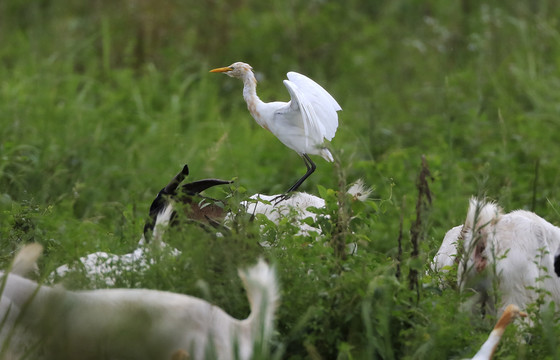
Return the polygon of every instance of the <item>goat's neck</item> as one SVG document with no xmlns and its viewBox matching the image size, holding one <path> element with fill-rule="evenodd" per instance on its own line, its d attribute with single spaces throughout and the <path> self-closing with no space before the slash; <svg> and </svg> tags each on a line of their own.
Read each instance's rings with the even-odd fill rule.
<svg viewBox="0 0 560 360">
<path fill-rule="evenodd" d="M 10 274 L 6 280 L 6 284 L 2 293 L 2 297 L 5 297 L 20 308 L 22 308 L 31 304 L 32 309 L 37 304 L 41 305 L 55 294 L 61 294 L 63 291 L 53 289 L 47 286 L 43 286 L 35 282 L 17 275 Z"/>
</svg>

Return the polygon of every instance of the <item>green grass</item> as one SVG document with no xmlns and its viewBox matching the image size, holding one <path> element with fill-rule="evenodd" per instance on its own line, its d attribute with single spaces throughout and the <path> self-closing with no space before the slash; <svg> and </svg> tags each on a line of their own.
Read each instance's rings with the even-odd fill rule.
<svg viewBox="0 0 560 360">
<path fill-rule="evenodd" d="M 47 248 L 41 266 L 43 273 L 93 251 L 129 252 L 137 245 L 152 197 L 188 162 L 192 179 L 215 178 L 236 179 L 231 190 L 212 193 L 224 199 L 233 190 L 235 202 L 255 193 L 281 193 L 305 172 L 303 161 L 252 120 L 243 101 L 240 81 L 207 71 L 237 61 L 249 62 L 260 77 L 258 91 L 263 101 L 289 100 L 281 81 L 289 70 L 300 71 L 315 79 L 333 94 L 344 109 L 332 148 L 339 166 L 316 159 L 318 169 L 302 188 L 310 193 L 329 192 L 331 221 L 321 223 L 326 232 L 325 245 L 306 246 L 314 239 L 299 238 L 288 220 L 277 228 L 268 224 L 266 236 L 276 241 L 270 250 L 257 247 L 258 227 L 244 220 L 229 238 L 216 239 L 192 227 L 171 230 L 166 239 L 184 251 L 180 258 L 161 261 L 142 277 L 131 275 L 138 286 L 182 292 L 206 298 L 240 318 L 249 310 L 235 270 L 263 255 L 277 263 L 283 289 L 276 343 L 284 358 L 363 359 L 437 359 L 471 357 L 489 333 L 495 318 L 479 319 L 457 311 L 462 298 L 454 288 L 439 289 L 426 269 L 447 230 L 463 221 L 470 195 L 486 194 L 508 210 L 520 208 L 534 211 L 554 224 L 560 224 L 559 120 L 560 88 L 560 8 L 554 1 L 514 1 L 496 5 L 464 1 L 460 2 L 399 0 L 385 3 L 362 1 L 272 1 L 154 2 L 74 1 L 28 2 L 9 0 L 0 3 L 0 260 L 6 265 L 21 244 L 37 240 Z M 540 317 L 533 312 L 537 327 L 523 330 L 530 340 L 517 342 L 514 328 L 508 330 L 496 356 L 500 359 L 558 358 L 559 319 L 550 312 Z M 336 193 L 341 179 L 348 183 L 362 177 L 374 189 L 373 200 L 363 205 L 352 204 L 344 214 L 353 215 L 345 241 L 360 241 L 359 254 L 341 260 L 330 245 L 330 237 L 336 234 Z M 410 229 L 416 218 L 416 180 L 425 154 L 433 179 L 429 183 L 434 202 L 424 215 L 419 260 L 410 259 Z M 411 267 L 421 273 L 419 296 L 408 288 L 407 275 Z M 398 236 L 402 216 L 403 258 L 401 279 L 396 278 Z M 79 275 L 68 286 L 74 288 L 90 287 Z"/>
</svg>

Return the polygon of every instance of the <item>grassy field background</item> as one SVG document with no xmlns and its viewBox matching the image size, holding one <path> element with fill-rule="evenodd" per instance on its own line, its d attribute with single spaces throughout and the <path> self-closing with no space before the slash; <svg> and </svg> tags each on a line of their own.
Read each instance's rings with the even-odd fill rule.
<svg viewBox="0 0 560 360">
<path fill-rule="evenodd" d="M 305 172 L 302 160 L 254 122 L 246 109 L 239 80 L 207 72 L 240 60 L 251 64 L 259 79 L 258 95 L 265 101 L 290 99 L 282 81 L 289 70 L 304 73 L 322 84 L 342 105 L 339 130 L 331 145 L 336 165 L 315 157 L 318 168 L 301 190 L 328 197 L 331 222 L 323 223 L 327 239 L 299 237 L 289 220 L 277 227 L 264 224 L 275 245 L 267 250 L 257 247 L 258 224 L 245 222 L 228 237 L 218 240 L 197 228 L 187 227 L 171 230 L 166 240 L 184 251 L 181 257 L 158 262 L 145 276 L 130 275 L 138 286 L 182 292 L 206 298 L 237 317 L 245 317 L 249 309 L 235 270 L 262 255 L 278 264 L 283 290 L 275 347 L 276 356 L 289 359 L 441 359 L 472 357 L 492 328 L 495 317 L 479 318 L 457 310 L 463 297 L 451 286 L 441 290 L 427 267 L 447 230 L 463 221 L 470 196 L 484 194 L 500 203 L 507 211 L 520 208 L 534 211 L 554 224 L 560 224 L 559 168 L 560 98 L 560 5 L 553 1 L 511 1 L 503 3 L 396 0 L 382 3 L 363 0 L 337 1 L 149 1 L 0 1 L 0 259 L 6 265 L 21 244 L 37 240 L 47 248 L 40 267 L 44 273 L 93 251 L 128 252 L 136 247 L 153 196 L 187 163 L 191 170 L 190 179 L 219 178 L 236 180 L 232 187 L 211 192 L 216 197 L 229 198 L 233 203 L 255 193 L 281 193 Z M 553 309 L 541 316 L 533 311 L 534 328 L 509 329 L 495 357 L 501 359 L 560 359 L 558 318 Z M 349 203 L 342 215 L 350 217 L 342 241 L 359 241 L 359 254 L 345 258 L 337 255 L 332 245 L 341 214 L 336 210 L 336 190 L 360 178 L 375 190 L 366 204 Z M 431 175 L 427 180 L 433 201 L 421 209 L 420 256 L 411 258 L 410 232 L 417 219 L 418 179 L 424 154 Z M 92 287 L 79 274 L 66 284 L 71 288 Z M 409 290 L 409 271 L 419 272 L 420 289 Z M 398 238 L 401 225 L 403 254 L 398 262 Z M 327 245 L 306 246 L 314 241 Z"/>
</svg>

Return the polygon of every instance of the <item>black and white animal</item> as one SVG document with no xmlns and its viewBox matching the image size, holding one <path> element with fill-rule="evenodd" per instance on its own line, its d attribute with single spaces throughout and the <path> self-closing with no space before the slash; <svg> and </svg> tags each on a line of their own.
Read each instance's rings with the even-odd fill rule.
<svg viewBox="0 0 560 360">
<path fill-rule="evenodd" d="M 498 311 L 503 311 L 506 305 L 515 304 L 523 309 L 536 300 L 540 293 L 549 301 L 560 302 L 560 282 L 554 273 L 555 265 L 554 257 L 560 245 L 560 229 L 532 212 L 521 210 L 506 213 L 495 203 L 471 197 L 466 219 L 463 225 L 455 227 L 448 231 L 438 252 L 434 258 L 432 268 L 438 272 L 449 266 L 458 265 L 458 284 L 462 290 L 473 288 L 477 292 L 481 300 L 489 300 L 490 310 L 494 305 L 498 305 Z M 491 304 L 492 282 L 496 282 L 501 300 L 499 304 Z"/>
<path fill-rule="evenodd" d="M 178 354 L 191 359 L 250 359 L 255 352 L 266 354 L 269 341 L 273 333 L 274 316 L 279 302 L 279 289 L 275 269 L 260 259 L 256 265 L 239 272 L 247 294 L 251 311 L 249 316 L 243 320 L 233 318 L 220 308 L 201 299 L 186 295 L 162 291 L 143 289 L 108 289 L 85 291 L 68 291 L 60 287 L 43 286 L 22 276 L 33 268 L 41 249 L 36 243 L 24 248 L 16 258 L 14 269 L 10 274 L 0 273 L 0 279 L 4 285 L 0 300 L 0 318 L 5 319 L 0 333 L 3 358 L 18 358 L 24 357 L 38 359 L 170 359 Z"/>
<path fill-rule="evenodd" d="M 160 190 L 150 207 L 148 219 L 144 227 L 144 232 L 136 249 L 130 253 L 119 255 L 103 252 L 96 252 L 82 257 L 75 263 L 58 267 L 51 275 L 49 279 L 54 281 L 67 275 L 72 270 L 82 269 L 91 281 L 99 281 L 108 286 L 113 286 L 124 271 L 129 272 L 141 272 L 146 270 L 154 260 L 149 255 L 153 247 L 168 251 L 175 256 L 181 254 L 179 250 L 168 247 L 163 240 L 163 235 L 168 227 L 174 225 L 181 220 L 191 222 L 206 229 L 217 236 L 222 236 L 230 230 L 226 226 L 234 221 L 234 214 L 228 211 L 229 206 L 224 201 L 201 195 L 203 191 L 215 186 L 231 184 L 231 181 L 216 179 L 207 179 L 181 184 L 190 173 L 186 164 L 181 171 L 164 187 Z M 317 196 L 302 192 L 294 192 L 278 203 L 273 200 L 284 195 L 268 195 L 258 194 L 251 196 L 250 200 L 241 202 L 241 209 L 250 215 L 262 214 L 275 224 L 279 223 L 282 218 L 290 217 L 300 229 L 299 235 L 309 235 L 310 231 L 321 235 L 321 228 L 308 224 L 304 219 L 311 218 L 315 224 L 318 216 L 311 208 L 325 208 L 325 200 Z M 363 180 L 358 180 L 348 188 L 348 193 L 355 201 L 366 201 L 372 190 L 364 185 Z M 354 254 L 357 250 L 357 244 L 352 243 L 347 245 L 349 254 Z M 184 211 L 183 215 L 178 213 Z"/>
<path fill-rule="evenodd" d="M 201 195 L 203 191 L 215 186 L 230 184 L 231 181 L 216 179 L 207 179 L 181 184 L 189 174 L 189 167 L 185 164 L 182 169 L 165 187 L 160 190 L 151 205 L 149 211 L 149 217 L 144 227 L 144 231 L 136 249 L 130 253 L 119 255 L 103 252 L 95 252 L 82 257 L 74 264 L 60 266 L 50 276 L 51 280 L 64 277 L 68 272 L 74 269 L 82 269 L 87 276 L 93 281 L 100 280 L 109 286 L 113 286 L 120 275 L 125 271 L 143 272 L 154 260 L 148 255 L 152 247 L 169 250 L 173 256 L 178 256 L 181 252 L 176 249 L 168 249 L 166 244 L 162 239 L 165 229 L 177 221 L 177 212 L 179 207 L 185 211 L 183 219 L 206 228 L 210 231 L 226 230 L 220 225 L 225 215 L 225 205 L 222 201 Z"/>
<path fill-rule="evenodd" d="M 156 241 L 161 241 L 161 235 L 157 226 L 163 227 L 173 222 L 177 216 L 177 204 L 181 204 L 185 212 L 185 218 L 191 221 L 202 225 L 209 224 L 213 226 L 219 227 L 225 215 L 225 204 L 223 201 L 207 197 L 200 195 L 203 191 L 215 186 L 231 184 L 232 181 L 217 179 L 205 179 L 187 183 L 179 186 L 182 182 L 189 174 L 188 166 L 184 165 L 183 169 L 163 188 L 159 191 L 156 197 L 152 203 L 149 210 L 149 218 L 144 227 L 144 238 L 147 240 L 153 237 Z"/>
</svg>

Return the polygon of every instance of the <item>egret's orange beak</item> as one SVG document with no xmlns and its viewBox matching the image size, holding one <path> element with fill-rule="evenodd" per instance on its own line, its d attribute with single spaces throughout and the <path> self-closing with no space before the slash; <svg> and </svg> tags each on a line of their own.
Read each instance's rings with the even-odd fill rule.
<svg viewBox="0 0 560 360">
<path fill-rule="evenodd" d="M 231 71 L 234 70 L 230 67 L 222 67 L 220 68 L 216 68 L 209 71 L 212 73 L 219 73 Z"/>
</svg>

